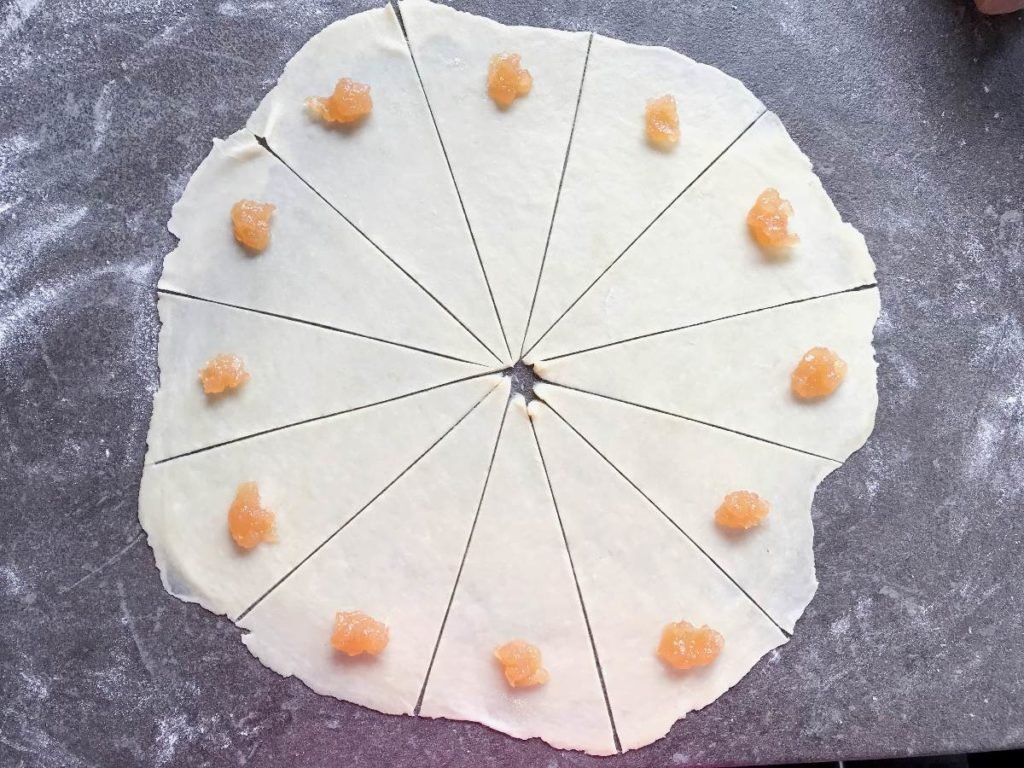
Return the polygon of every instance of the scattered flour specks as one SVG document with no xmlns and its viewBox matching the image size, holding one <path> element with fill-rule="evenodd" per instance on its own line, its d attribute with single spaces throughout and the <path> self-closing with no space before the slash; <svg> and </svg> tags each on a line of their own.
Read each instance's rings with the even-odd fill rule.
<svg viewBox="0 0 1024 768">
<path fill-rule="evenodd" d="M 95 685 L 102 694 L 111 701 L 116 701 L 124 699 L 128 690 L 132 687 L 132 682 L 126 673 L 127 663 L 123 653 L 118 652 L 114 664 L 106 669 L 95 673 Z"/>
<path fill-rule="evenodd" d="M 18 573 L 12 566 L 0 565 L 0 595 L 3 595 L 16 597 L 25 594 L 28 590 L 23 580 Z"/>
<path fill-rule="evenodd" d="M 102 88 L 93 106 L 93 131 L 94 135 L 91 147 L 94 154 L 99 151 L 105 141 L 112 114 L 112 88 L 115 81 L 109 81 Z"/>
<path fill-rule="evenodd" d="M 1024 218 L 1024 214 L 1019 210 L 1009 210 L 1000 215 L 1000 226 L 1009 226 L 1015 224 L 1020 224 Z"/>
<path fill-rule="evenodd" d="M 895 602 L 900 609 L 910 616 L 915 618 L 923 616 L 927 612 L 926 608 L 909 596 L 901 592 L 894 587 L 886 585 L 880 588 L 879 593 L 884 596 Z"/>
<path fill-rule="evenodd" d="M 23 186 L 24 174 L 18 167 L 28 165 L 30 161 L 26 156 L 30 155 L 41 146 L 41 139 L 29 139 L 22 135 L 13 135 L 0 138 L 0 203 L 10 202 Z"/>
<path fill-rule="evenodd" d="M 983 416 L 979 419 L 968 451 L 966 468 L 968 476 L 973 479 L 977 479 L 987 474 L 991 463 L 997 453 L 1001 437 L 1001 430 L 988 419 Z"/>
<path fill-rule="evenodd" d="M 190 171 L 184 171 L 167 179 L 167 191 L 168 199 L 172 201 L 176 201 L 180 199 L 192 174 Z"/>
<path fill-rule="evenodd" d="M 187 722 L 184 716 L 179 714 L 169 718 L 164 718 L 157 722 L 158 731 L 156 739 L 158 751 L 157 756 L 158 764 L 163 765 L 169 763 L 174 756 L 180 736 L 180 729 L 187 727 Z"/>
<path fill-rule="evenodd" d="M 5 291 L 0 290 L 0 365 L 18 366 L 25 359 L 38 354 L 40 340 L 47 328 L 59 327 L 72 322 L 80 309 L 81 302 L 75 300 L 87 294 L 100 281 L 112 279 L 137 286 L 139 291 L 146 291 L 152 271 L 157 265 L 144 262 L 121 264 L 108 264 L 91 270 L 42 281 L 26 287 L 21 294 L 4 297 Z M 146 374 L 145 388 L 151 392 L 156 390 L 156 375 L 145 362 L 149 353 L 147 341 L 156 333 L 152 326 L 154 321 L 140 301 L 133 308 L 133 344 L 127 352 L 132 356 L 123 360 L 133 362 L 135 371 Z M 132 403 L 138 408 L 137 423 L 143 422 L 149 399 L 137 397 Z M 115 382 L 114 386 L 128 386 L 127 380 Z"/>
<path fill-rule="evenodd" d="M 181 741 L 190 743 L 203 733 L 203 728 L 190 725 L 184 714 L 179 713 L 158 720 L 157 725 L 156 745 L 157 749 L 157 761 L 159 765 L 165 765 L 171 762 Z"/>
<path fill-rule="evenodd" d="M 0 201 L 0 215 L 5 213 L 19 204 L 24 201 L 24 197 L 19 197 L 13 200 L 7 201 Z"/>
<path fill-rule="evenodd" d="M 871 598 L 862 596 L 857 599 L 855 610 L 855 615 L 858 620 L 863 622 L 870 617 L 873 608 Z"/>
<path fill-rule="evenodd" d="M 233 1 L 228 0 L 217 5 L 217 12 L 222 15 L 231 17 L 235 17 L 243 15 L 243 10 L 238 7 Z M 274 7 L 273 3 L 262 0 L 263 1 L 252 3 L 245 3 L 245 10 L 263 11 L 273 9 Z"/>
<path fill-rule="evenodd" d="M 832 622 L 830 628 L 831 634 L 836 637 L 843 637 L 848 631 L 851 624 L 849 616 L 844 616 Z"/>
<path fill-rule="evenodd" d="M 49 694 L 49 688 L 45 680 L 33 673 L 28 671 L 23 670 L 19 673 L 23 683 L 22 687 L 24 692 L 28 697 L 39 700 L 45 699 Z"/>
<path fill-rule="evenodd" d="M 20 30 L 22 26 L 42 0 L 14 0 L 7 10 L 5 18 L 0 23 L 0 43 L 5 42 L 9 38 Z"/>
<path fill-rule="evenodd" d="M 12 289 L 14 281 L 36 261 L 44 250 L 81 221 L 89 211 L 87 206 L 72 207 L 58 203 L 46 206 L 46 210 L 38 211 L 38 215 L 24 217 L 27 223 L 21 226 L 15 217 L 13 227 L 13 231 L 6 239 L 4 248 L 5 252 L 4 258 L 0 261 L 0 294 Z M 0 329 L 4 321 L 0 319 Z"/>
<path fill-rule="evenodd" d="M 78 280 L 69 279 L 39 284 L 33 287 L 25 297 L 6 308 L 0 317 L 0 359 L 11 353 L 21 351 L 26 344 L 31 344 L 36 335 L 35 321 L 46 311 L 59 305 L 78 287 Z"/>
</svg>

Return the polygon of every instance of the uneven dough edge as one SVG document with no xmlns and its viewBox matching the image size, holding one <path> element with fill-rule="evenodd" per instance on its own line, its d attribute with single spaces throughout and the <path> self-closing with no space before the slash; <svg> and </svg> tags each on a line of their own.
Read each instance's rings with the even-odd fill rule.
<svg viewBox="0 0 1024 768">
<path fill-rule="evenodd" d="M 154 547 L 154 555 L 157 559 L 157 563 L 161 573 L 161 578 L 167 591 L 173 595 L 187 602 L 201 602 L 201 600 L 186 596 L 183 596 L 179 594 L 169 585 L 166 577 L 167 575 L 165 568 L 166 562 L 162 561 L 159 553 L 158 553 Z M 275 120 L 275 111 L 273 105 L 264 110 L 264 103 L 268 101 L 270 94 L 268 94 L 260 105 L 256 113 L 252 114 L 254 119 L 257 113 L 264 111 L 268 113 L 265 117 L 266 117 L 268 127 L 271 129 Z M 850 232 L 848 234 L 852 243 L 855 239 L 862 248 L 866 254 L 867 252 L 866 244 L 864 244 L 864 239 L 860 232 L 844 221 L 844 226 L 849 228 Z M 864 434 L 863 439 L 860 443 L 861 446 L 870 435 L 870 434 L 873 429 L 875 421 L 875 415 L 877 408 L 877 400 L 876 398 L 875 407 L 872 411 L 869 426 L 867 426 L 867 430 Z M 652 742 L 664 736 L 671 729 L 671 724 L 659 735 L 654 737 L 643 745 L 638 745 L 627 747 L 627 751 Z M 140 500 L 143 494 L 149 495 L 151 490 L 146 488 L 147 482 L 147 474 L 144 470 L 143 479 L 143 485 L 140 491 Z M 823 478 L 839 467 L 837 466 L 831 468 L 822 475 L 818 482 L 820 483 Z M 561 745 L 552 743 L 552 745 L 562 749 L 573 749 L 572 745 Z M 169 229 L 173 232 L 174 215 L 172 211 L 171 221 L 168 224 Z M 238 151 L 247 151 L 252 148 L 244 146 L 239 146 Z M 683 55 L 666 48 L 661 48 L 678 56 Z M 707 703 L 709 704 L 714 702 L 719 697 L 716 697 Z M 656 46 L 637 46 L 636 47 L 653 48 Z M 194 175 L 189 181 L 190 185 L 194 181 L 195 177 Z M 698 62 L 694 62 L 703 67 L 708 66 Z M 152 435 L 153 425 L 151 421 L 150 432 Z M 780 642 L 780 646 L 788 640 L 784 639 Z M 813 591 L 812 594 L 808 599 L 808 603 L 813 597 Z M 701 709 L 708 704 L 695 708 L 697 709 Z M 686 714 L 684 713 L 679 719 L 685 718 Z M 877 381 L 874 386 L 877 393 Z M 416 2 L 421 2 L 421 0 L 413 0 Z M 390 6 L 385 6 L 385 8 L 390 9 Z M 374 11 L 367 11 L 366 13 L 370 13 Z M 877 379 L 877 375 L 875 373 L 875 380 Z M 310 685 L 315 691 L 317 689 Z M 405 2 L 410 2 L 410 0 L 405 0 Z M 355 16 L 363 15 L 361 14 L 356 14 Z M 715 68 L 707 67 L 711 70 Z M 749 673 L 749 669 L 744 676 Z M 817 585 L 815 581 L 815 590 Z M 596 753 L 600 755 L 605 753 Z M 870 257 L 868 254 L 868 258 L 870 261 Z M 814 179 L 817 179 L 816 174 Z M 873 262 L 871 262 L 872 266 L 873 269 Z M 876 314 L 876 321 L 877 319 L 877 312 Z M 539 362 L 542 364 L 543 360 Z M 147 456 L 147 463 L 149 460 Z M 348 18 L 354 18 L 353 16 Z M 347 19 L 341 21 L 347 21 Z M 340 21 L 335 23 L 341 23 Z M 323 35 L 323 32 L 319 33 Z M 810 163 L 809 159 L 807 163 Z M 871 349 L 874 349 L 873 345 Z M 140 510 L 141 508 L 141 502 L 140 504 Z M 152 548 L 152 543 L 150 545 Z"/>
<path fill-rule="evenodd" d="M 447 607 L 465 541 L 488 477 L 489 462 L 508 406 L 511 380 L 505 376 L 459 424 L 300 568 L 296 573 L 237 623 L 248 651 L 267 668 L 282 676 L 295 678 L 315 692 L 387 714 L 412 716 Z M 403 599 L 416 601 L 420 611 L 404 609 L 413 615 L 410 622 L 390 625 L 393 641 L 380 659 L 339 659 L 327 642 L 335 611 L 360 608 L 389 624 L 389 617 L 411 617 L 399 610 Z M 401 559 L 401 550 L 428 547 L 429 554 L 418 559 L 412 585 L 402 568 L 394 568 L 381 583 L 373 583 L 391 561 L 369 552 L 368 542 L 384 536 L 405 504 L 416 505 L 410 525 L 394 536 L 387 553 Z M 369 594 L 370 604 L 354 599 Z M 425 644 L 412 642 L 422 634 Z M 465 461 L 451 462 L 459 454 Z M 403 527 L 411 519 L 403 515 Z"/>
<path fill-rule="evenodd" d="M 513 355 L 518 358 L 566 160 L 591 34 L 523 25 L 509 25 L 426 0 L 398 0 L 411 50 L 489 280 L 498 312 Z M 532 92 L 505 111 L 497 108 L 483 88 L 491 56 L 500 51 L 517 52 L 534 78 Z"/>
<path fill-rule="evenodd" d="M 139 520 L 153 554 L 165 591 L 184 602 L 195 603 L 214 614 L 226 616 L 234 622 L 240 610 L 234 596 L 230 594 L 217 595 L 215 591 L 196 583 L 192 573 L 197 568 L 175 554 L 175 546 L 164 531 L 166 509 L 163 476 L 157 473 L 162 464 L 150 464 L 143 468 L 138 501 Z M 465 401 L 465 407 L 446 429 L 451 429 L 458 421 L 483 401 L 493 390 L 501 385 L 505 377 L 499 374 L 486 374 L 472 379 L 445 385 L 431 390 L 404 397 L 383 405 L 363 409 L 362 413 L 371 413 L 376 408 L 426 398 L 451 386 L 473 392 Z M 396 476 L 408 468 L 398 463 L 387 475 L 388 479 L 377 491 L 393 482 Z M 344 413 L 315 423 L 320 425 L 333 420 L 344 420 L 360 413 Z M 338 514 L 338 519 L 348 520 L 358 509 L 348 509 Z M 277 435 L 287 435 L 291 429 L 302 429 L 310 425 L 302 425 L 277 431 Z M 228 537 L 225 506 L 223 536 Z M 309 545 L 311 549 L 323 542 L 319 539 Z M 264 440 L 266 435 L 249 439 Z"/>
<path fill-rule="evenodd" d="M 865 444 L 874 429 L 878 407 L 878 357 L 874 342 L 874 327 L 880 315 L 880 291 L 872 287 L 792 303 L 644 337 L 571 355 L 533 362 L 534 370 L 545 382 L 722 428 L 842 463 Z M 814 403 L 794 403 L 787 388 L 769 397 L 769 381 L 741 378 L 742 367 L 732 364 L 722 367 L 737 376 L 721 386 L 735 404 L 718 408 L 709 406 L 715 391 L 711 383 L 697 378 L 682 397 L 667 385 L 677 378 L 653 378 L 655 371 L 673 374 L 685 384 L 691 371 L 701 372 L 708 359 L 710 340 L 717 339 L 729 352 L 744 352 L 757 375 L 787 376 L 798 359 L 822 334 L 842 340 L 843 357 L 854 367 L 837 395 Z M 766 326 L 784 332 L 757 346 L 749 334 L 762 315 Z M 752 403 L 789 415 L 790 421 L 765 418 L 757 413 L 741 418 Z M 794 339 L 787 357 L 782 357 L 781 341 L 791 335 Z M 822 430 L 817 429 L 816 413 L 828 420 Z M 691 360 L 696 367 L 687 368 L 687 352 L 696 349 Z M 818 325 L 798 325 L 801 319 L 813 318 Z M 829 322 L 833 325 L 818 334 L 812 331 Z M 631 362 L 632 377 L 622 375 Z"/>
<path fill-rule="evenodd" d="M 813 163 L 793 139 L 777 114 L 765 111 L 746 132 L 717 159 L 695 183 L 691 194 L 697 197 L 730 194 L 737 185 L 729 182 L 729 170 L 735 176 L 737 163 L 754 153 L 754 171 L 762 155 L 781 154 L 788 182 L 803 186 L 799 196 L 822 208 L 825 217 L 815 220 L 814 229 L 833 238 L 835 271 L 845 279 L 836 278 L 816 292 L 795 291 L 787 284 L 791 280 L 804 281 L 797 262 L 782 262 L 777 270 L 798 269 L 794 274 L 768 277 L 751 272 L 751 280 L 773 280 L 765 284 L 775 292 L 773 300 L 738 305 L 707 314 L 684 313 L 648 326 L 638 323 L 633 312 L 617 325 L 608 317 L 615 312 L 606 305 L 618 292 L 635 301 L 642 284 L 631 276 L 638 270 L 633 261 L 654 261 L 660 269 L 666 269 L 666 279 L 653 287 L 652 302 L 670 302 L 670 298 L 657 292 L 673 289 L 681 273 L 672 273 L 676 266 L 655 261 L 667 251 L 653 249 L 685 223 L 700 223 L 681 217 L 690 212 L 690 198 L 686 194 L 672 203 L 655 223 L 627 248 L 609 269 L 597 279 L 530 349 L 524 359 L 529 363 L 577 354 L 591 347 L 627 342 L 647 335 L 723 320 L 738 314 L 766 310 L 791 301 L 802 301 L 875 284 L 876 267 L 862 234 L 849 222 L 844 220 L 814 169 Z M 681 234 L 687 246 L 692 246 L 692 235 L 687 227 Z M 707 269 L 706 256 L 697 263 L 697 269 Z M 722 213 L 717 208 L 713 210 L 715 222 Z M 814 252 L 796 258 L 815 259 Z M 737 209 L 737 223 L 746 213 Z M 721 306 L 721 296 L 713 299 Z"/>
<path fill-rule="evenodd" d="M 267 141 L 273 152 L 314 188 L 464 325 L 497 360 L 511 364 L 496 309 L 491 301 L 487 275 L 482 269 L 442 145 L 405 36 L 393 5 L 387 4 L 336 21 L 308 40 L 289 60 L 279 78 L 247 121 L 247 128 Z M 349 74 L 372 65 L 390 77 L 391 89 L 377 92 L 374 113 L 348 137 L 350 142 L 339 142 L 320 126 L 310 133 L 311 123 L 300 102 L 328 87 L 326 74 L 307 70 L 331 66 L 330 82 L 341 75 L 327 51 L 348 63 Z M 358 197 L 324 170 L 323 162 L 351 163 L 355 173 L 372 174 L 364 161 L 369 156 L 381 162 L 371 170 L 385 175 L 364 186 Z M 405 172 L 406 183 L 396 187 L 390 179 Z M 434 253 L 445 252 L 448 258 L 441 268 Z M 401 96 L 405 98 L 388 109 L 382 105 Z M 383 209 L 397 213 L 384 218 L 378 215 Z M 429 208 L 426 215 L 415 213 L 423 207 Z"/>
<path fill-rule="evenodd" d="M 576 569 L 620 742 L 624 751 L 642 748 L 660 739 L 687 714 L 707 706 L 744 679 L 764 655 L 787 642 L 788 637 L 713 566 L 713 561 L 670 525 L 664 514 L 607 464 L 607 460 L 577 434 L 539 398 L 529 408 Z M 707 600 L 696 623 L 706 620 L 708 611 L 717 612 L 716 600 L 723 600 L 726 637 L 726 658 L 709 668 L 675 678 L 665 674 L 651 652 L 656 639 L 647 635 L 642 642 L 632 631 L 624 645 L 618 628 L 619 617 L 614 605 L 639 589 L 647 595 L 636 614 L 649 632 L 662 628 L 658 621 L 678 618 L 673 609 L 700 601 L 699 596 L 709 590 L 717 596 Z M 661 555 L 647 567 L 631 568 L 625 584 L 609 559 L 611 552 L 636 556 L 642 551 Z M 685 571 L 701 586 L 687 590 L 669 586 Z M 593 526 L 606 533 L 586 534 L 593 517 Z M 739 638 L 734 637 L 738 625 L 742 630 Z"/>
<path fill-rule="evenodd" d="M 569 245 L 563 231 L 569 225 L 597 226 L 585 214 L 560 202 L 549 240 L 549 246 L 531 317 L 523 342 L 522 352 L 529 353 L 558 321 L 561 316 L 587 286 L 659 215 L 704 171 L 699 168 L 690 168 L 686 174 L 672 173 L 677 183 L 661 190 L 656 201 L 649 201 L 645 213 L 629 211 L 629 228 L 609 230 L 605 224 L 600 231 L 603 254 L 597 259 L 589 258 L 583 268 L 566 264 L 574 247 Z M 673 66 L 687 71 L 686 81 L 695 88 L 686 97 L 698 94 L 713 81 L 717 87 L 718 97 L 715 102 L 727 98 L 737 110 L 743 109 L 754 120 L 765 111 L 764 105 L 740 80 L 716 68 L 695 60 L 683 53 L 661 46 L 638 45 L 595 33 L 592 39 L 590 59 L 585 76 L 573 144 L 562 181 L 563 200 L 569 200 L 578 185 L 589 186 L 615 184 L 603 173 L 596 182 L 592 175 L 579 170 L 579 164 L 594 160 L 591 156 L 599 145 L 606 152 L 608 145 L 595 139 L 588 141 L 587 131 L 596 136 L 601 133 L 587 122 L 592 108 L 598 121 L 609 118 L 599 107 L 590 107 L 588 85 L 593 72 L 603 67 L 602 54 L 614 59 L 640 51 L 644 57 L 662 57 Z M 561 280 L 572 285 L 569 290 L 550 283 L 551 269 L 558 269 Z M 725 149 L 728 143 L 701 146 L 702 153 Z M 629 192 L 613 187 L 606 194 L 618 193 L 628 198 Z M 594 231 L 585 231 L 583 237 L 593 239 Z M 621 212 L 609 211 L 609 217 L 623 216 Z M 628 183 L 643 183 L 645 179 L 629 179 Z M 647 189 L 637 196 L 646 198 L 651 192 Z M 705 109 L 714 102 L 706 101 Z M 712 161 L 717 152 L 706 160 Z M 741 126 L 733 126 L 738 132 Z"/>
</svg>

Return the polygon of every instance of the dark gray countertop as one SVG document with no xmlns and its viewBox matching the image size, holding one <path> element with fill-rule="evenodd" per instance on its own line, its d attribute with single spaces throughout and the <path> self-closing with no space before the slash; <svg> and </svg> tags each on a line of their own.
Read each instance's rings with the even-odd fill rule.
<svg viewBox="0 0 1024 768">
<path fill-rule="evenodd" d="M 867 445 L 820 487 L 814 509 L 820 588 L 790 643 L 758 665 L 741 684 L 648 749 L 603 761 L 513 740 L 476 725 L 387 717 L 315 694 L 266 670 L 248 654 L 232 624 L 165 594 L 136 519 L 136 498 L 156 371 L 155 280 L 173 238 L 164 230 L 171 206 L 214 138 L 239 128 L 299 45 L 328 22 L 369 5 L 341 0 L 191 2 L 116 0 L 4 0 L 0 16 L 0 766 L 11 766 L 454 766 L 667 766 L 701 762 L 763 762 L 1024 746 L 1024 489 L 1024 22 L 1021 15 L 983 20 L 957 0 L 739 0 L 728 2 L 459 0 L 458 6 L 506 21 L 597 31 L 632 41 L 670 46 L 742 78 L 780 116 L 815 163 L 838 207 L 865 235 L 878 265 L 884 308 L 877 331 L 881 400 L 876 432 Z"/>
</svg>

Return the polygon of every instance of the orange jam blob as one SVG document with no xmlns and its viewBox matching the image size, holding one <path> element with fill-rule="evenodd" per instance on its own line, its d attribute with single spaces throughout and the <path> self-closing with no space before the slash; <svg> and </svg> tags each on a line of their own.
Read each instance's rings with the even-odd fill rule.
<svg viewBox="0 0 1024 768">
<path fill-rule="evenodd" d="M 243 549 L 249 550 L 263 542 L 276 542 L 275 516 L 272 511 L 262 506 L 257 484 L 253 481 L 240 484 L 228 512 L 228 526 L 230 534 L 236 545 Z"/>
<path fill-rule="evenodd" d="M 521 640 L 513 640 L 495 649 L 494 655 L 502 666 L 505 679 L 511 688 L 539 686 L 549 681 L 549 673 L 542 666 L 542 656 L 539 648 Z"/>
<path fill-rule="evenodd" d="M 233 205 L 231 211 L 231 218 L 235 240 L 252 251 L 260 252 L 266 249 L 270 241 L 270 219 L 273 212 L 276 208 L 274 204 L 242 199 Z"/>
<path fill-rule="evenodd" d="M 361 611 L 336 612 L 334 629 L 330 641 L 334 649 L 348 656 L 355 656 L 363 654 L 374 656 L 378 655 L 387 647 L 389 640 L 389 630 L 386 625 Z"/>
<path fill-rule="evenodd" d="M 747 224 L 752 236 L 759 246 L 769 249 L 780 249 L 799 244 L 799 237 L 789 232 L 789 219 L 793 214 L 792 205 L 780 196 L 778 190 L 768 187 L 759 196 L 747 216 Z"/>
<path fill-rule="evenodd" d="M 518 98 L 526 96 L 532 88 L 532 77 L 529 71 L 520 66 L 521 58 L 519 54 L 509 53 L 492 56 L 490 64 L 487 83 L 488 95 L 501 109 L 508 109 Z"/>
<path fill-rule="evenodd" d="M 676 670 L 686 670 L 710 665 L 719 655 L 724 645 L 724 639 L 721 634 L 705 625 L 697 628 L 685 621 L 681 621 L 665 625 L 657 651 L 657 655 L 664 663 Z"/>
<path fill-rule="evenodd" d="M 649 142 L 658 149 L 667 150 L 672 148 L 678 143 L 680 136 L 679 121 L 676 102 L 673 96 L 667 94 L 647 102 L 645 113 L 646 134 Z"/>
<path fill-rule="evenodd" d="M 326 122 L 347 125 L 355 123 L 365 118 L 371 113 L 373 106 L 369 85 L 359 83 L 348 78 L 343 78 L 338 80 L 331 95 L 327 97 L 309 97 L 304 104 L 317 117 Z"/>
<path fill-rule="evenodd" d="M 209 361 L 199 372 L 199 378 L 204 391 L 207 395 L 218 394 L 237 388 L 249 380 L 250 374 L 245 370 L 243 362 L 238 356 L 231 354 L 220 354 Z"/>
<path fill-rule="evenodd" d="M 758 526 L 770 511 L 770 504 L 755 493 L 748 491 L 736 491 L 727 494 L 715 513 L 715 520 L 717 524 L 725 528 L 745 530 Z"/>
<path fill-rule="evenodd" d="M 791 390 L 796 397 L 804 400 L 822 398 L 833 394 L 843 381 L 847 372 L 847 364 L 833 351 L 824 347 L 814 347 L 803 355 L 791 375 Z"/>
</svg>

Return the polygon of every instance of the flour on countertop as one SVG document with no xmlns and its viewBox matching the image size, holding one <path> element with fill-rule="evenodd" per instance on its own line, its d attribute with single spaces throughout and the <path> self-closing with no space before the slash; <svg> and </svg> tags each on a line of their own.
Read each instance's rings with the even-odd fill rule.
<svg viewBox="0 0 1024 768">
<path fill-rule="evenodd" d="M 23 580 L 16 569 L 11 566 L 4 565 L 0 565 L 0 596 L 20 597 L 26 594 L 28 590 Z"/>
<path fill-rule="evenodd" d="M 110 124 L 112 112 L 112 88 L 116 83 L 109 80 L 102 88 L 98 97 L 94 103 L 93 110 L 93 128 L 94 136 L 92 144 L 92 150 L 94 154 L 102 147 L 106 137 L 107 130 Z"/>
<path fill-rule="evenodd" d="M 884 311 L 877 328 L 881 407 L 878 432 L 845 472 L 830 477 L 817 511 L 831 526 L 815 541 L 823 554 L 817 610 L 804 620 L 802 643 L 767 658 L 761 695 L 750 686 L 680 725 L 661 755 L 665 764 L 786 762 L 873 751 L 885 754 L 1018 746 L 1024 742 L 1020 707 L 1024 662 L 1002 639 L 1020 636 L 1022 460 L 1024 405 L 1021 325 L 1002 325 L 1006 314 L 1020 314 L 1024 226 L 1020 183 L 1022 115 L 1012 63 L 1021 60 L 1024 38 L 994 31 L 1000 22 L 956 16 L 963 4 L 920 0 L 883 4 L 836 27 L 844 3 L 828 0 L 812 12 L 794 0 L 735 0 L 736 9 L 683 0 L 668 14 L 641 14 L 628 2 L 445 0 L 513 22 L 601 31 L 641 43 L 663 42 L 745 79 L 788 124 L 820 169 L 841 210 L 864 232 L 880 267 Z M 0 706 L 0 762 L 55 768 L 254 763 L 284 765 L 291 754 L 342 755 L 353 765 L 420 766 L 434 752 L 454 768 L 491 763 L 514 767 L 579 762 L 467 726 L 406 723 L 327 702 L 293 681 L 260 678 L 248 654 L 228 652 L 225 627 L 197 610 L 173 610 L 155 623 L 138 616 L 140 639 L 157 660 L 203 690 L 156 689 L 121 622 L 117 594 L 103 588 L 105 574 L 123 574 L 128 596 L 153 607 L 163 595 L 143 545 L 57 602 L 49 602 L 46 582 L 71 584 L 127 542 L 118 524 L 135 520 L 134 500 L 99 496 L 132 485 L 142 461 L 146 415 L 155 377 L 155 315 L 151 285 L 170 240 L 164 228 L 171 206 L 215 135 L 228 136 L 276 79 L 282 63 L 315 31 L 367 2 L 212 0 L 204 4 L 134 0 L 6 0 L 0 4 L 0 90 L 12 95 L 0 102 L 0 447 L 35 456 L 2 512 L 37 520 L 47 535 L 7 535 L 0 544 L 0 646 L 16 647 L 9 706 Z M 41 435 L 5 415 L 18 407 L 52 419 L 58 408 L 46 397 L 50 374 L 60 378 L 83 434 Z M 66 366 L 67 346 L 87 343 L 95 361 L 107 399 L 75 399 L 90 379 Z M 77 308 L 117 284 L 104 308 L 88 315 L 112 326 L 104 338 L 73 332 Z M 922 593 L 913 599 L 930 608 L 925 625 L 907 620 L 906 607 L 879 588 L 907 594 L 903 578 Z M 87 444 L 88 433 L 110 428 L 140 433 L 133 439 Z M 94 253 L 77 252 L 69 244 L 107 228 L 112 232 Z M 7 360 L 15 361 L 15 394 L 3 401 Z M 59 457 L 40 460 L 46 438 L 55 439 Z M 977 713 L 936 724 L 931 712 Z M 739 716 L 754 725 L 721 739 Z M 9 481 L 0 454 L 0 488 Z M 252 60 L 250 67 L 212 52 Z M 46 226 L 65 225 L 54 241 Z M 820 682 L 847 675 L 827 691 Z M 649 756 L 617 761 L 635 767 Z"/>
<path fill-rule="evenodd" d="M 0 43 L 3 43 L 10 37 L 19 31 L 22 26 L 36 8 L 41 2 L 41 0 L 13 0 L 12 5 L 8 8 L 6 16 L 0 24 Z"/>
<path fill-rule="evenodd" d="M 13 291 L 14 283 L 22 273 L 29 270 L 46 249 L 67 233 L 84 218 L 88 211 L 87 206 L 71 207 L 58 203 L 47 206 L 40 216 L 18 216 L 18 202 L 12 202 L 6 211 L 0 212 L 0 216 L 6 216 L 9 222 L 4 228 L 5 235 L 4 256 L 0 261 L 0 298 Z M 0 347 L 2 347 L 4 320 L 0 317 Z"/>
</svg>

